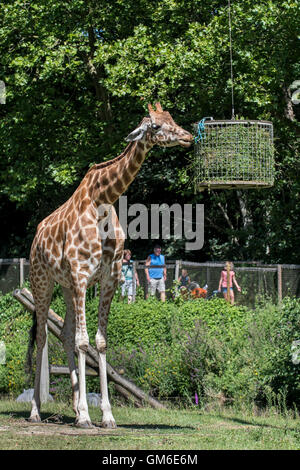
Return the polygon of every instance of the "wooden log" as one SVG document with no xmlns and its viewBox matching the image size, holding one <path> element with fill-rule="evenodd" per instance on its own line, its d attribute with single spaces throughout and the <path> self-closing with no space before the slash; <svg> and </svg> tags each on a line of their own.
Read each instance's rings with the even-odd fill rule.
<svg viewBox="0 0 300 470">
<path fill-rule="evenodd" d="M 50 365 L 50 374 L 57 375 L 69 375 L 70 373 L 69 367 L 65 366 L 57 365 Z M 86 375 L 91 376 L 98 376 L 99 374 L 95 369 L 88 367 L 86 367 Z M 76 373 L 78 373 L 78 369 L 76 369 Z"/>
<path fill-rule="evenodd" d="M 118 384 L 114 384 L 115 388 L 118 392 L 122 396 L 129 401 L 133 402 L 133 404 L 137 407 L 141 408 L 143 406 L 141 402 L 136 399 L 135 397 L 122 387 Z M 50 365 L 50 374 L 55 375 L 69 375 L 70 373 L 69 367 L 65 366 L 57 365 Z M 95 376 L 93 377 L 99 376 L 99 372 L 93 368 L 89 367 L 86 367 L 86 375 L 89 376 Z M 76 373 L 78 374 L 78 369 L 76 369 Z"/>
<path fill-rule="evenodd" d="M 140 401 L 147 403 L 154 408 L 159 409 L 165 409 L 166 407 L 157 400 L 147 394 L 130 381 L 121 375 L 107 362 L 107 374 L 108 378 L 118 385 L 122 387 Z M 61 341 L 61 331 L 65 321 L 51 309 L 49 308 L 47 324 L 51 332 Z M 24 288 L 21 290 L 17 289 L 13 292 L 13 296 L 27 309 L 32 313 L 34 313 L 35 309 L 34 301 L 31 293 L 28 289 Z M 86 355 L 86 363 L 93 368 L 97 368 L 99 363 L 98 358 L 98 352 L 89 344 Z"/>
<path fill-rule="evenodd" d="M 114 382 L 114 386 L 118 393 L 122 395 L 129 401 L 133 401 L 135 407 L 136 406 L 137 408 L 141 408 L 143 407 L 142 403 L 138 400 L 133 398 L 133 396 L 125 389 L 121 386 L 115 383 Z"/>
</svg>

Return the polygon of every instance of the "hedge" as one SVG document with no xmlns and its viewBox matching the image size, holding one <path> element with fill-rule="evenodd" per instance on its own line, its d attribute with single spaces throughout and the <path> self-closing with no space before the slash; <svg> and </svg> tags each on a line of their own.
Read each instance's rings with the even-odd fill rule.
<svg viewBox="0 0 300 470">
<path fill-rule="evenodd" d="M 213 396 L 225 396 L 229 402 L 265 405 L 280 399 L 288 404 L 299 403 L 300 393 L 299 366 L 291 361 L 291 344 L 300 337 L 300 299 L 286 298 L 280 306 L 265 302 L 253 310 L 240 306 L 232 306 L 223 299 L 178 301 L 161 302 L 155 299 L 144 300 L 140 299 L 130 305 L 120 302 L 116 296 L 112 303 L 108 325 L 108 359 L 116 368 L 125 368 L 125 374 L 145 390 L 162 399 L 177 399 L 181 402 L 192 403 L 196 392 L 201 403 L 205 403 Z M 11 295 L 0 296 L 0 340 L 5 342 L 7 351 L 6 364 L 0 366 L 0 393 L 16 395 L 27 387 L 24 366 L 29 330 L 31 326 L 31 317 Z M 93 345 L 98 319 L 98 300 L 91 297 L 87 300 L 86 315 L 90 341 Z M 66 364 L 63 348 L 56 338 L 49 334 L 49 355 L 51 363 Z M 59 315 L 64 316 L 64 302 L 58 288 L 53 298 L 52 307 Z M 52 393 L 61 391 L 60 383 L 67 383 L 69 397 L 70 387 L 67 378 L 63 380 L 52 379 Z M 98 379 L 87 381 L 91 391 L 98 391 Z"/>
</svg>

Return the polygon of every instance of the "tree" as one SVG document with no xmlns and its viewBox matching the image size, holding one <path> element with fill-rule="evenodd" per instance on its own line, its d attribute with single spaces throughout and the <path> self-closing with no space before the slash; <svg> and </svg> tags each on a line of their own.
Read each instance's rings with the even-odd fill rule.
<svg viewBox="0 0 300 470">
<path fill-rule="evenodd" d="M 1 164 L 0 169 L 1 188 L 0 203 L 6 217 L 14 210 L 13 218 L 23 219 L 24 223 L 13 235 L 3 234 L 2 251 L 8 257 L 15 235 L 21 237 L 13 254 L 27 255 L 36 223 L 60 204 L 71 194 L 91 164 L 115 157 L 124 147 L 124 137 L 134 128 L 146 111 L 147 103 L 159 99 L 183 127 L 192 130 L 192 124 L 204 116 L 231 118 L 231 91 L 227 1 L 174 0 L 146 1 L 42 0 L 31 2 L 7 0 L 1 11 L 0 52 L 2 65 L 0 77 L 7 85 L 7 103 L 0 107 Z M 299 52 L 299 3 L 291 0 L 281 1 L 236 0 L 232 2 L 232 23 L 235 111 L 246 118 L 273 120 L 276 139 L 277 178 L 274 189 L 264 191 L 222 192 L 195 194 L 188 184 L 188 153 L 177 149 L 155 150 L 146 161 L 127 194 L 130 202 L 204 203 L 206 216 L 205 247 L 201 252 L 183 253 L 180 243 L 168 242 L 170 253 L 194 259 L 225 257 L 240 259 L 258 258 L 270 261 L 300 262 L 297 246 L 299 235 L 299 166 L 297 134 L 299 130 L 299 110 L 292 104 L 289 85 L 300 77 Z M 142 256 L 144 245 L 134 242 Z"/>
</svg>

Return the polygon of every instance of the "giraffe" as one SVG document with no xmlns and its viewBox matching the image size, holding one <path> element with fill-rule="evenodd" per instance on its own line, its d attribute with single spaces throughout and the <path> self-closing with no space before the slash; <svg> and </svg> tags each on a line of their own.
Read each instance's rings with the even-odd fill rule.
<svg viewBox="0 0 300 470">
<path fill-rule="evenodd" d="M 55 282 L 61 284 L 66 305 L 66 314 L 61 338 L 67 355 L 72 389 L 73 405 L 76 426 L 86 428 L 93 426 L 89 416 L 86 395 L 85 370 L 85 355 L 89 343 L 85 315 L 85 299 L 87 287 L 100 282 L 100 295 L 98 315 L 98 327 L 96 335 L 96 346 L 99 356 L 99 367 L 102 419 L 101 426 L 109 428 L 116 427 L 108 396 L 106 366 L 106 328 L 111 301 L 120 278 L 124 245 L 124 234 L 113 205 L 127 189 L 136 176 L 149 150 L 155 145 L 166 147 L 178 145 L 186 148 L 190 146 L 193 138 L 191 134 L 176 124 L 169 113 L 163 110 L 160 103 L 156 103 L 156 109 L 148 104 L 149 116 L 143 118 L 139 126 L 126 137 L 128 145 L 120 155 L 109 161 L 92 166 L 70 198 L 39 224 L 32 245 L 30 255 L 30 282 L 36 309 L 35 313 L 36 327 L 34 338 L 37 345 L 36 369 L 34 391 L 31 407 L 30 422 L 40 422 L 40 378 L 43 349 L 45 347 L 47 315 Z M 74 351 L 78 355 L 78 377 L 76 370 Z"/>
</svg>

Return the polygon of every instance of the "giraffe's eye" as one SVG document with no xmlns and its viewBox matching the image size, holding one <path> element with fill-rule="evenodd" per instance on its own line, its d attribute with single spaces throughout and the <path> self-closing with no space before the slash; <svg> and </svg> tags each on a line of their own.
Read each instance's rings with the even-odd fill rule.
<svg viewBox="0 0 300 470">
<path fill-rule="evenodd" d="M 159 129 L 160 129 L 161 126 L 157 124 L 153 123 L 152 122 L 151 128 L 156 131 Z"/>
</svg>

